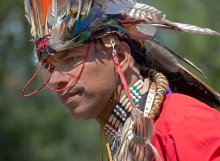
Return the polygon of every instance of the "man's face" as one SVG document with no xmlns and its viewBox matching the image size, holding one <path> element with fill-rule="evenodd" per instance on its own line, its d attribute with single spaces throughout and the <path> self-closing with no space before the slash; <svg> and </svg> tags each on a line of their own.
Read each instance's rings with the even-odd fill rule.
<svg viewBox="0 0 220 161">
<path fill-rule="evenodd" d="M 91 46 L 85 66 L 83 71 L 77 82 L 69 88 L 61 92 L 58 92 L 57 95 L 62 104 L 65 106 L 72 118 L 78 120 L 82 120 L 94 118 L 98 116 L 107 106 L 113 94 L 116 89 L 118 76 L 115 67 L 113 60 L 112 61 L 111 49 L 105 49 L 103 45 L 100 42 L 96 43 L 92 42 Z M 84 45 L 68 51 L 63 51 L 55 54 L 52 59 L 52 74 L 49 83 L 54 89 L 61 89 L 71 84 L 78 74 L 82 66 L 82 63 L 86 54 L 89 44 Z"/>
</svg>

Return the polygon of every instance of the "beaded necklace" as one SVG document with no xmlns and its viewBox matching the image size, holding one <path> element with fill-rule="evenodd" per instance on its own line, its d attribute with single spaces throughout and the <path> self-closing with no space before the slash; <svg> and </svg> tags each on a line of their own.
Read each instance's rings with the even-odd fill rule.
<svg viewBox="0 0 220 161">
<path fill-rule="evenodd" d="M 130 103 L 126 94 L 124 94 L 122 98 L 120 100 L 116 105 L 111 114 L 107 122 L 104 127 L 105 132 L 110 138 L 114 139 L 116 134 L 123 126 L 126 120 L 130 115 L 132 110 L 132 107 Z M 132 86 L 129 89 L 133 104 L 137 107 L 140 99 L 141 97 L 141 90 L 143 86 L 143 82 L 144 83 L 142 79 L 140 79 Z"/>
</svg>

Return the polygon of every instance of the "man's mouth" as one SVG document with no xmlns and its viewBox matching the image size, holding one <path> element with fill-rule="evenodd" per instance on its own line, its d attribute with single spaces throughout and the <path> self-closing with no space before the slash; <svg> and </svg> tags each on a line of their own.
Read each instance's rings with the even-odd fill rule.
<svg viewBox="0 0 220 161">
<path fill-rule="evenodd" d="M 59 97 L 60 102 L 64 105 L 70 103 L 74 97 L 80 93 L 80 91 L 78 92 L 72 92 L 61 95 Z"/>
</svg>

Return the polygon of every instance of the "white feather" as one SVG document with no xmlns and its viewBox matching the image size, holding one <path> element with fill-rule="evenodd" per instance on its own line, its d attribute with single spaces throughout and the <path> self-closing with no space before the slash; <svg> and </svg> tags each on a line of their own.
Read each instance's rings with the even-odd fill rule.
<svg viewBox="0 0 220 161">
<path fill-rule="evenodd" d="M 35 1 L 36 5 L 37 15 L 38 19 L 37 17 L 38 21 L 38 25 L 40 30 L 39 29 L 40 33 L 39 37 L 43 37 L 43 33 L 42 24 L 42 18 L 41 13 L 39 9 L 38 3 L 39 2 Z"/>
<path fill-rule="evenodd" d="M 196 26 L 188 24 L 176 23 L 174 24 L 178 26 L 177 27 L 181 28 L 184 32 L 189 32 L 193 33 L 202 34 L 213 35 L 220 36 L 220 35 L 219 33 L 208 28 L 203 28 Z"/>
<path fill-rule="evenodd" d="M 93 4 L 92 7 L 95 8 L 100 8 L 100 7 L 104 9 L 105 9 L 107 5 L 109 2 L 109 0 L 93 0 Z"/>
<path fill-rule="evenodd" d="M 84 0 L 78 0 L 79 5 L 78 8 L 78 12 L 76 18 L 76 20 L 78 20 L 81 14 L 83 3 Z"/>
<path fill-rule="evenodd" d="M 145 23 L 137 24 L 137 27 L 141 28 L 139 29 L 144 29 L 144 27 L 149 27 L 149 26 L 160 29 L 166 29 L 180 31 L 199 34 L 213 35 L 220 36 L 220 34 L 217 32 L 208 28 L 203 28 L 196 26 L 188 24 L 185 24 L 173 22 L 166 19 L 165 19 L 161 21 L 146 21 Z M 144 31 L 139 30 L 142 32 Z"/>
<path fill-rule="evenodd" d="M 87 16 L 90 11 L 93 1 L 94 0 L 90 0 L 87 12 L 87 14 L 86 12 Z"/>
<path fill-rule="evenodd" d="M 61 39 L 60 38 L 60 33 L 62 28 L 58 27 L 56 27 L 52 29 L 51 32 L 51 36 L 49 38 L 49 43 L 51 47 L 57 51 L 59 49 L 63 48 L 63 47 L 65 43 L 65 41 Z"/>
<path fill-rule="evenodd" d="M 52 0 L 52 5 L 51 14 L 53 17 L 53 27 L 55 27 L 57 20 L 57 13 L 58 15 L 57 8 L 57 0 Z"/>
<path fill-rule="evenodd" d="M 26 13 L 25 16 L 30 24 L 31 26 L 31 34 L 34 38 L 36 36 L 37 32 L 36 27 L 34 22 L 34 18 L 33 11 L 29 2 L 27 1 L 29 0 L 25 0 L 24 2 L 25 10 Z"/>
<path fill-rule="evenodd" d="M 124 12 L 126 13 L 129 11 L 126 11 L 126 9 L 129 10 L 129 8 L 135 7 L 134 6 L 136 2 L 132 0 L 130 1 L 124 0 L 120 1 L 116 1 L 116 2 L 113 0 L 111 1 L 109 1 L 108 5 L 106 7 L 106 13 L 109 14 L 116 14 Z"/>
<path fill-rule="evenodd" d="M 71 4 L 71 0 L 68 0 L 66 9 L 67 13 L 67 16 L 70 12 Z"/>
<path fill-rule="evenodd" d="M 157 21 L 160 21 L 165 19 L 165 14 L 153 7 L 145 4 L 140 3 L 136 3 L 133 7 L 130 8 L 127 6 L 124 11 L 131 17 L 135 19 L 145 19 L 147 22 L 149 18 L 150 19 Z"/>
<path fill-rule="evenodd" d="M 157 28 L 152 25 L 140 23 L 141 24 L 137 24 L 136 27 L 138 31 L 150 36 L 154 36 L 157 30 Z"/>
</svg>

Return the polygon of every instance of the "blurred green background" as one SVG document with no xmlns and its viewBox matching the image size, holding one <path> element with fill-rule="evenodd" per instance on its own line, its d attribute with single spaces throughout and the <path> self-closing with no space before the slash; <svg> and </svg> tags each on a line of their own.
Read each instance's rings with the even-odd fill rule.
<svg viewBox="0 0 220 161">
<path fill-rule="evenodd" d="M 0 0 L 0 95 L 0 161 L 58 161 L 63 160 L 68 161 L 72 160 L 93 161 L 101 160 L 101 153 L 99 127 L 95 120 L 81 122 L 72 120 L 66 111 L 57 100 L 55 94 L 44 89 L 32 97 L 24 99 L 21 95 L 22 88 L 30 78 L 36 70 L 37 66 L 33 64 L 33 47 L 30 34 L 30 28 L 28 23 L 24 17 L 23 0 L 8 0 L 6 1 Z M 156 36 L 158 40 L 184 57 L 190 60 L 196 65 L 203 70 L 208 78 L 206 79 L 200 76 L 204 81 L 220 93 L 220 37 L 184 33 L 167 31 L 159 31 Z M 177 22 L 193 24 L 198 26 L 210 28 L 220 32 L 220 22 L 219 18 L 220 12 L 220 0 L 209 0 L 204 1 L 200 0 L 149 0 L 144 2 L 157 8 L 166 13 L 168 19 Z M 30 91 L 35 89 L 43 83 L 44 72 L 43 70 L 30 87 Z"/>
</svg>

